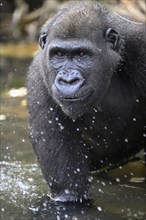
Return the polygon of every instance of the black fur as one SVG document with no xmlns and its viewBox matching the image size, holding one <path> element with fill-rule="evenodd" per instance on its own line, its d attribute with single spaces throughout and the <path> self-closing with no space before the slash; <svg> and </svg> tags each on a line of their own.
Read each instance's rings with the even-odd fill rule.
<svg viewBox="0 0 146 220">
<path fill-rule="evenodd" d="M 44 25 L 40 39 L 41 48 L 31 64 L 28 74 L 27 84 L 28 92 L 28 104 L 30 127 L 30 138 L 42 170 L 44 176 L 51 189 L 53 199 L 57 201 L 80 201 L 88 198 L 88 191 L 90 184 L 89 172 L 106 166 L 118 165 L 143 148 L 146 144 L 146 42 L 145 25 L 129 21 L 114 13 L 109 12 L 99 4 L 95 3 L 79 3 L 74 6 L 68 7 L 61 11 Z"/>
</svg>

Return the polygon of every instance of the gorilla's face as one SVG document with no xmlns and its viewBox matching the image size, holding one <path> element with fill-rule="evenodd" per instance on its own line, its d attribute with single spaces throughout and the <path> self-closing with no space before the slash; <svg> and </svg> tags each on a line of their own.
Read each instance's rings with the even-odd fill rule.
<svg viewBox="0 0 146 220">
<path fill-rule="evenodd" d="M 55 77 L 53 82 L 50 86 L 52 85 L 52 91 L 54 99 L 58 102 L 62 109 L 66 114 L 72 118 L 75 118 L 87 111 L 92 103 L 94 99 L 94 95 L 96 89 L 93 86 L 93 82 L 96 80 L 94 75 L 96 72 L 95 65 L 96 67 L 96 51 L 93 44 L 89 41 L 73 40 L 66 40 L 64 41 L 58 40 L 50 42 L 49 55 L 49 59 L 51 71 Z"/>
<path fill-rule="evenodd" d="M 111 28 L 107 28 L 104 32 L 102 28 L 98 27 L 98 31 L 91 35 L 90 37 L 90 33 L 83 36 L 80 31 L 81 27 L 76 28 L 75 32 L 70 37 L 69 33 L 72 33 L 72 30 L 69 31 L 69 27 L 66 27 L 66 32 L 64 26 L 56 30 L 55 31 L 55 26 L 51 33 L 47 40 L 41 39 L 41 43 L 45 46 L 44 57 L 46 65 L 46 69 L 44 76 L 46 81 L 54 99 L 60 106 L 65 114 L 74 119 L 89 111 L 94 107 L 100 110 L 102 98 L 104 97 L 108 90 L 114 70 L 115 70 L 119 62 L 120 58 L 117 48 L 119 45 L 119 36 L 117 32 Z M 86 28 L 90 30 L 90 27 Z"/>
</svg>

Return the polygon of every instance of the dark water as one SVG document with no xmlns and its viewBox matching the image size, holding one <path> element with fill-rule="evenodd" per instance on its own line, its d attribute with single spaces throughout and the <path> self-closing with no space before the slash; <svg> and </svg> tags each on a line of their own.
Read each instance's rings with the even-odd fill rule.
<svg viewBox="0 0 146 220">
<path fill-rule="evenodd" d="M 62 220 L 66 219 L 77 220 L 120 220 L 124 219 L 131 220 L 146 219 L 146 184 L 145 180 L 146 172 L 146 167 L 143 161 L 143 151 L 137 159 L 132 161 L 127 164 L 116 169 L 93 176 L 94 179 L 90 191 L 92 198 L 90 202 L 82 204 L 51 204 L 48 199 L 47 194 L 49 193 L 49 189 L 42 176 L 32 149 L 28 139 L 27 120 L 27 114 L 25 108 L 25 97 L 13 97 L 9 95 L 12 93 L 1 95 L 1 192 L 1 220 Z"/>
</svg>

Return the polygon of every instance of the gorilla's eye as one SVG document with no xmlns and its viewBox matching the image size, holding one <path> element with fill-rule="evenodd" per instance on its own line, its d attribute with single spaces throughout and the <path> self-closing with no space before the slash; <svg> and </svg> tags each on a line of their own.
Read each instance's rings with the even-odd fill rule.
<svg viewBox="0 0 146 220">
<path fill-rule="evenodd" d="M 50 50 L 50 55 L 51 57 L 62 58 L 66 56 L 67 55 L 65 51 L 58 49 L 54 48 Z"/>
<path fill-rule="evenodd" d="M 80 51 L 76 51 L 75 55 L 80 57 L 84 57 L 88 54 L 87 53 L 86 51 L 78 50 Z"/>
<path fill-rule="evenodd" d="M 61 51 L 57 51 L 53 54 L 59 57 L 63 57 L 65 54 L 65 53 Z"/>
<path fill-rule="evenodd" d="M 87 54 L 84 52 L 80 52 L 79 55 L 81 57 L 85 56 Z"/>
</svg>

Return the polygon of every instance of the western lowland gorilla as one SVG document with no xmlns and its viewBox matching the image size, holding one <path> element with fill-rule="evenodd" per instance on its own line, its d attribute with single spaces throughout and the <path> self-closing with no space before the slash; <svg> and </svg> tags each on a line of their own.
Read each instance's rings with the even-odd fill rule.
<svg viewBox="0 0 146 220">
<path fill-rule="evenodd" d="M 94 2 L 82 2 L 67 7 L 63 9 L 43 26 L 39 41 L 41 47 L 34 59 L 29 69 L 27 80 L 28 95 L 27 99 L 28 103 L 30 135 L 30 139 L 42 170 L 43 175 L 51 189 L 51 200 L 64 202 L 68 201 L 72 202 L 86 200 L 89 198 L 88 191 L 91 181 L 90 172 L 101 168 L 117 166 L 122 163 L 135 154 L 146 145 L 146 25 L 130 21 Z"/>
</svg>

